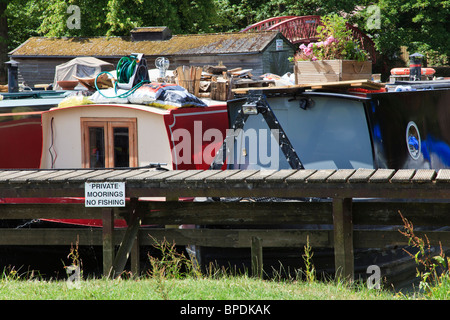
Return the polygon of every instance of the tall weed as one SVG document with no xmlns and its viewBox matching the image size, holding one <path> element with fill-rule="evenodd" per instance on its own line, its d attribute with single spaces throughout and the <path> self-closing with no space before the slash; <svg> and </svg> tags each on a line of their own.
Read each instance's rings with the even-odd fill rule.
<svg viewBox="0 0 450 320">
<path fill-rule="evenodd" d="M 425 293 L 432 297 L 443 292 L 448 296 L 450 287 L 450 257 L 446 257 L 443 251 L 441 243 L 439 243 L 440 247 L 440 251 L 438 255 L 433 255 L 433 250 L 429 240 L 426 234 L 422 237 L 417 236 L 414 231 L 414 227 L 413 223 L 404 217 L 400 211 L 399 212 L 404 225 L 404 230 L 398 230 L 401 234 L 408 238 L 408 244 L 417 249 L 417 253 L 412 253 L 406 249 L 402 249 L 413 258 L 418 266 L 416 275 L 420 280 L 419 288 L 425 291 Z"/>
</svg>

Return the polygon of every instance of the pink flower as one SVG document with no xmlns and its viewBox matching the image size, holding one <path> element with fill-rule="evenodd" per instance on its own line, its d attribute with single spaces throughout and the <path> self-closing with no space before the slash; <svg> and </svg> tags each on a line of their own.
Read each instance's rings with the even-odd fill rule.
<svg viewBox="0 0 450 320">
<path fill-rule="evenodd" d="M 328 45 L 334 42 L 338 42 L 337 41 L 333 36 L 331 36 L 327 38 L 325 42 L 326 45 Z"/>
<path fill-rule="evenodd" d="M 308 47 L 308 49 L 307 47 L 304 51 L 305 55 L 309 56 L 310 55 L 313 53 L 313 49 Z"/>
</svg>

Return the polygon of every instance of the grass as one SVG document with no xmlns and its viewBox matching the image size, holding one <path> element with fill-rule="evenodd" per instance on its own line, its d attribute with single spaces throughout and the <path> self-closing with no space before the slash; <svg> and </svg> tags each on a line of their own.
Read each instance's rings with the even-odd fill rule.
<svg viewBox="0 0 450 320">
<path fill-rule="evenodd" d="M 200 278 L 168 279 L 164 280 L 165 291 L 161 290 L 161 286 L 158 279 L 147 277 L 139 279 L 96 279 L 82 280 L 76 288 L 70 287 L 67 281 L 48 281 L 33 279 L 9 279 L 5 277 L 0 281 L 0 299 L 7 300 L 368 300 L 384 300 L 405 299 L 405 296 L 399 296 L 383 290 L 370 290 L 363 287 L 355 288 L 342 283 L 328 282 L 318 282 L 262 280 L 245 276 L 225 276 L 213 279 L 206 277 Z"/>
<path fill-rule="evenodd" d="M 446 300 L 450 299 L 450 259 L 441 252 L 438 256 L 431 257 L 428 253 L 429 243 L 415 235 L 413 224 L 402 217 L 405 227 L 403 234 L 409 238 L 412 246 L 421 249 L 413 257 L 419 265 L 425 266 L 416 276 L 421 280 L 419 290 L 408 293 L 395 292 L 384 289 L 369 289 L 365 283 L 356 281 L 352 282 L 337 280 L 318 280 L 312 260 L 313 252 L 307 239 L 304 256 L 305 270 L 299 270 L 295 278 L 284 279 L 280 277 L 264 280 L 246 275 L 232 275 L 224 269 L 211 268 L 204 274 L 197 270 L 195 262 L 181 254 L 171 245 L 165 241 L 158 243 L 155 239 L 155 246 L 163 255 L 158 259 L 150 256 L 151 270 L 146 275 L 136 278 L 131 277 L 126 273 L 116 279 L 101 278 L 83 279 L 82 269 L 79 278 L 76 282 L 65 280 L 44 281 L 38 274 L 28 273 L 22 275 L 14 271 L 4 271 L 0 278 L 0 300 L 173 300 Z M 69 256 L 72 260 L 72 265 L 82 267 L 77 246 L 71 248 Z M 445 271 L 438 273 L 438 269 Z"/>
</svg>

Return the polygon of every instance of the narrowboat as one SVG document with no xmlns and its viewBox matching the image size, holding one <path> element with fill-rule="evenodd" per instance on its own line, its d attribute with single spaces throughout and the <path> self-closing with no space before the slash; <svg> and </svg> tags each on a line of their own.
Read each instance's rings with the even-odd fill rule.
<svg viewBox="0 0 450 320">
<path fill-rule="evenodd" d="M 41 120 L 41 116 L 42 112 L 58 106 L 58 104 L 66 98 L 67 91 L 28 91 L 12 93 L 2 93 L 0 100 L 0 148 L 1 152 L 0 163 L 0 169 L 16 169 L 39 168 L 42 145 Z"/>
<path fill-rule="evenodd" d="M 207 100 L 202 100 L 188 93 L 184 88 L 174 85 L 150 83 L 143 86 L 134 93 L 140 95 L 123 99 L 109 98 L 108 94 L 98 92 L 92 97 L 100 102 L 96 103 L 84 96 L 74 95 L 52 101 L 55 105 L 49 105 L 49 109 L 40 111 L 2 114 L 5 118 L 12 117 L 28 119 L 27 123 L 22 119 L 9 121 L 2 129 L 12 128 L 8 135 L 15 135 L 11 142 L 1 138 L 5 146 L 11 165 L 7 167 L 4 161 L 4 168 L 35 168 L 43 169 L 98 168 L 133 168 L 154 166 L 166 170 L 207 169 L 221 145 L 228 125 L 226 102 Z M 153 94 L 157 91 L 170 90 L 171 98 L 163 99 L 164 93 L 159 91 L 160 99 L 145 104 L 130 103 L 130 101 L 141 102 L 143 97 L 148 95 L 140 91 Z M 88 226 L 101 226 L 101 221 L 60 220 L 55 222 L 84 224 Z M 50 199 L 2 199 L 3 202 L 46 201 Z M 28 139 L 35 149 L 23 149 Z M 29 162 L 21 166 L 17 165 L 22 157 Z M 59 199 L 63 201 L 82 201 L 82 199 Z M 17 134 L 15 127 L 20 127 L 22 134 Z M 39 103 L 33 101 L 35 109 Z M 30 114 L 35 118 L 29 119 Z"/>
<path fill-rule="evenodd" d="M 228 125 L 226 102 L 197 98 L 180 86 L 158 83 L 147 83 L 124 99 L 110 96 L 118 92 L 101 91 L 89 96 L 82 95 L 77 91 L 64 92 L 47 99 L 32 98 L 10 101 L 4 100 L 4 113 L 0 114 L 0 139 L 3 150 L 1 164 L 2 169 L 23 168 L 27 169 L 114 168 L 119 169 L 152 167 L 156 170 L 208 169 L 221 144 Z M 65 277 L 62 260 L 69 253 L 67 246 L 0 246 L 0 268 L 14 266 L 18 269 L 38 270 L 47 277 Z M 102 221 L 94 219 L 66 219 L 62 220 L 41 219 L 32 221 L 14 220 L 1 220 L 1 228 L 65 228 L 80 227 L 93 228 L 102 226 Z M 101 274 L 101 249 L 93 246 L 79 246 L 86 273 Z M 45 203 L 51 202 L 78 203 L 85 201 L 81 198 L 34 198 L 18 199 L 0 198 L 0 203 Z M 125 221 L 116 219 L 116 227 L 126 227 Z M 140 201 L 165 201 L 158 198 L 147 198 Z M 181 201 L 191 201 L 194 199 L 181 199 Z M 144 255 L 143 260 L 149 260 Z"/>
<path fill-rule="evenodd" d="M 379 169 L 441 169 L 450 167 L 450 81 L 438 80 L 419 82 L 402 82 L 386 84 L 377 84 L 370 81 L 354 81 L 257 89 L 249 89 L 247 93 L 227 103 L 231 132 L 225 140 L 223 147 L 212 164 L 211 168 L 219 168 L 225 163 L 227 169 L 255 170 L 308 169 L 356 169 L 360 168 Z M 415 278 L 416 264 L 402 249 L 376 248 L 369 250 L 355 250 L 355 276 L 365 278 L 368 265 L 382 265 L 382 275 L 398 288 L 408 286 Z M 250 250 L 238 249 L 210 248 L 194 248 L 198 259 L 204 266 L 213 263 L 228 267 L 250 269 Z M 303 267 L 301 250 L 264 248 L 264 265 L 268 267 L 265 271 L 269 274 L 276 270 L 285 272 Z M 328 249 L 313 248 L 315 254 L 314 261 L 318 273 L 334 274 L 334 253 Z M 203 199 L 209 201 L 328 201 L 327 199 Z M 322 229 L 328 227 L 323 225 L 307 225 L 300 228 Z M 381 226 L 361 226 L 369 229 L 386 228 Z M 254 228 L 259 226 L 241 226 L 245 228 Z M 230 226 L 215 226 L 220 229 Z"/>
</svg>

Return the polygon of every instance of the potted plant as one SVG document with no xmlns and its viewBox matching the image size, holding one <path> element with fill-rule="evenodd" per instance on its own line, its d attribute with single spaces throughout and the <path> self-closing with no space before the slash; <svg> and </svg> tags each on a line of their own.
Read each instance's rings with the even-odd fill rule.
<svg viewBox="0 0 450 320">
<path fill-rule="evenodd" d="M 299 51 L 294 55 L 296 83 L 299 84 L 353 80 L 371 79 L 372 73 L 372 65 L 367 52 L 361 49 L 358 41 L 353 38 L 351 30 L 346 27 L 346 20 L 336 14 L 322 17 L 322 24 L 317 27 L 318 42 L 312 42 L 307 45 L 303 44 L 299 46 Z"/>
</svg>

